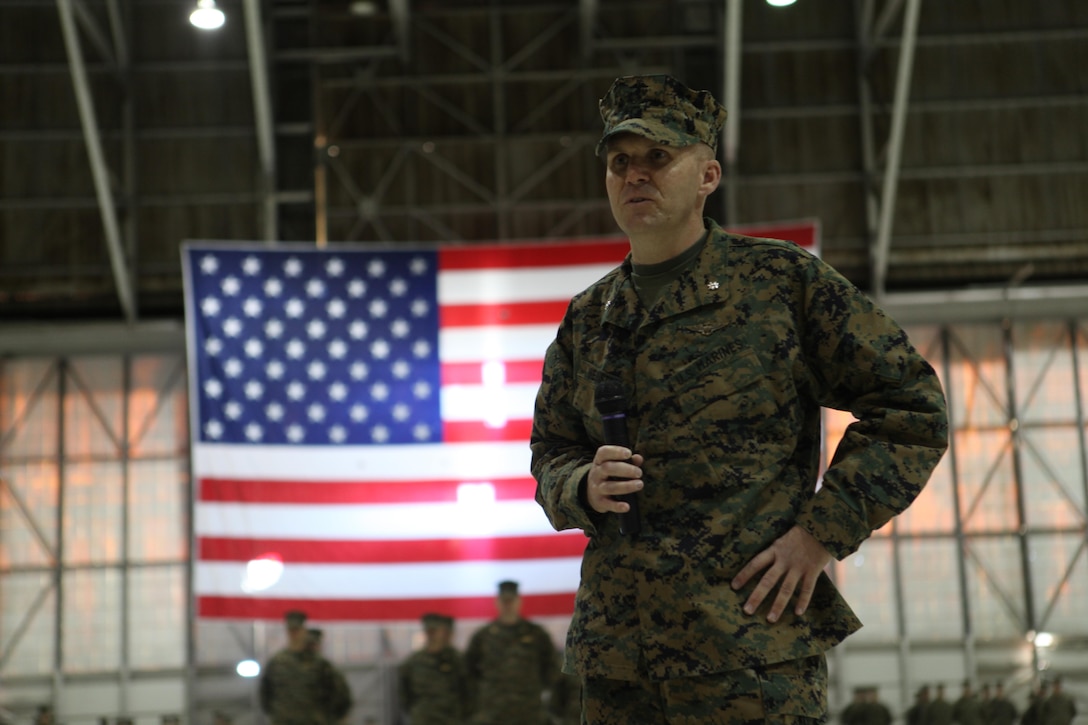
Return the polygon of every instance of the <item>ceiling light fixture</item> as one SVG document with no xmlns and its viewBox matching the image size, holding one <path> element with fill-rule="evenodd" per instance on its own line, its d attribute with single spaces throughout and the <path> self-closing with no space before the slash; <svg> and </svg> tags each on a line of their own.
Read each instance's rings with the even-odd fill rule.
<svg viewBox="0 0 1088 725">
<path fill-rule="evenodd" d="M 766 0 L 767 4 L 776 7 L 783 7 L 788 6 L 794 4 L 795 0 Z"/>
<path fill-rule="evenodd" d="M 196 27 L 205 30 L 212 30 L 220 28 L 225 22 L 225 16 L 223 12 L 216 7 L 215 0 L 198 0 L 196 9 L 190 15 L 189 19 L 191 24 Z"/>
</svg>

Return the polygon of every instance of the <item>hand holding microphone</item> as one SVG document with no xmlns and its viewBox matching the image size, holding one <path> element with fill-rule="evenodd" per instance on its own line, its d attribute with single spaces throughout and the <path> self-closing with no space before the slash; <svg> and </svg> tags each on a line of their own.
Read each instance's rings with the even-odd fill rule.
<svg viewBox="0 0 1088 725">
<path fill-rule="evenodd" d="M 626 457 L 624 449 L 631 451 L 626 427 L 627 401 L 622 385 L 615 381 L 601 381 L 595 389 L 595 404 L 602 418 L 605 445 L 598 449 L 587 482 L 587 500 L 593 509 L 600 512 L 616 512 L 620 518 L 620 530 L 623 535 L 636 537 L 640 530 L 640 517 L 637 493 L 642 487 L 641 470 L 642 456 L 636 454 Z"/>
</svg>

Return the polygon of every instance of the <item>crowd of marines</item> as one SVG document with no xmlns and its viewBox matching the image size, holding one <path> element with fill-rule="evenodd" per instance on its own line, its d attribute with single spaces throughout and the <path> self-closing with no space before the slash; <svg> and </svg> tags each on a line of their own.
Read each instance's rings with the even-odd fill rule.
<svg viewBox="0 0 1088 725">
<path fill-rule="evenodd" d="M 546 629 L 522 616 L 517 581 L 500 582 L 496 599 L 497 617 L 473 634 L 464 653 L 452 645 L 454 618 L 442 613 L 426 613 L 421 619 L 425 639 L 423 646 L 400 663 L 397 673 L 398 708 L 411 725 L 575 725 L 581 721 L 581 690 L 578 678 L 560 673 L 558 653 Z M 273 725 L 334 725 L 345 721 L 354 702 L 344 676 L 320 652 L 319 639 L 305 629 L 305 613 L 293 611 L 286 614 L 288 645 L 271 659 L 263 671 L 260 684 L 260 705 Z"/>
</svg>

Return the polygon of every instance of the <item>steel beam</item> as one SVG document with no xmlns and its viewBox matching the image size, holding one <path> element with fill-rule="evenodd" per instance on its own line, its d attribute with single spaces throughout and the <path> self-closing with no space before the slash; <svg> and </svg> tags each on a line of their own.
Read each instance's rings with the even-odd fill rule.
<svg viewBox="0 0 1088 725">
<path fill-rule="evenodd" d="M 726 224 L 735 224 L 739 222 L 737 198 L 737 179 L 736 164 L 739 141 L 740 114 L 740 81 L 742 41 L 742 0 L 726 0 L 725 25 L 725 46 L 723 55 L 724 103 L 727 113 L 722 139 L 724 164 L 726 175 L 724 182 L 725 190 Z"/>
<path fill-rule="evenodd" d="M 406 64 L 410 61 L 411 48 L 410 41 L 411 36 L 410 29 L 410 9 L 408 0 L 389 0 L 389 10 L 396 40 L 396 45 L 400 61 Z"/>
<path fill-rule="evenodd" d="M 261 0 L 244 0 L 244 15 L 248 56 L 249 60 L 255 123 L 261 172 L 262 217 L 260 226 L 265 243 L 278 242 L 278 209 L 274 192 L 276 187 L 276 151 L 265 37 L 261 8 Z"/>
<path fill-rule="evenodd" d="M 871 290 L 878 301 L 884 296 L 892 227 L 893 223 L 903 140 L 913 66 L 913 58 L 921 0 L 907 0 L 903 22 L 903 38 L 900 48 L 891 127 L 884 170 L 876 238 L 872 255 L 872 273 Z"/>
<path fill-rule="evenodd" d="M 594 31 L 597 19 L 599 0 L 579 0 L 579 25 L 580 51 L 584 60 L 588 60 L 592 57 L 594 48 Z"/>
<path fill-rule="evenodd" d="M 56 0 L 73 82 L 81 123 L 84 133 L 94 183 L 119 300 L 126 320 L 133 323 L 138 315 L 128 267 L 125 259 L 116 209 L 88 80 L 71 0 Z"/>
</svg>

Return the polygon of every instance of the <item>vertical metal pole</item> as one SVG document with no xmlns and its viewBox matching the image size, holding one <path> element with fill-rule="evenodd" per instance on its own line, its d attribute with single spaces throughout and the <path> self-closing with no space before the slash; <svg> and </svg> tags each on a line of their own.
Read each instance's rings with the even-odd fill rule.
<svg viewBox="0 0 1088 725">
<path fill-rule="evenodd" d="M 954 405 L 948 405 L 949 417 L 949 443 L 948 454 L 950 461 L 951 483 L 953 500 L 955 535 L 957 551 L 957 570 L 959 583 L 961 606 L 961 623 L 964 639 L 965 671 L 972 681 L 977 670 L 975 642 L 968 586 L 966 563 L 966 540 L 963 525 L 961 499 L 961 483 L 958 474 L 955 421 L 953 417 Z M 952 376 L 950 330 L 945 326 L 941 330 L 942 366 L 946 399 L 951 399 L 957 392 L 951 385 Z"/>
<path fill-rule="evenodd" d="M 892 529 L 890 538 L 892 549 L 893 579 L 896 613 L 896 622 L 898 638 L 898 649 L 897 656 L 900 673 L 901 693 L 902 703 L 906 704 L 907 693 L 912 692 L 914 679 L 910 666 L 910 633 L 905 614 L 906 602 L 904 591 L 902 565 L 900 550 L 901 541 L 899 535 L 897 521 L 893 518 L 891 523 Z"/>
<path fill-rule="evenodd" d="M 908 0 L 904 13 L 902 38 L 899 57 L 890 136 L 881 197 L 877 235 L 873 256 L 873 292 L 878 300 L 883 297 L 885 291 L 892 224 L 893 224 L 903 138 L 913 65 L 913 59 L 921 0 Z"/>
<path fill-rule="evenodd" d="M 1006 387 L 1008 424 L 1011 440 L 1010 452 L 1013 469 L 1013 484 L 1015 488 L 1018 521 L 1017 526 L 1022 580 L 1024 589 L 1025 610 L 1024 633 L 1035 631 L 1037 627 L 1033 586 L 1031 574 L 1029 536 L 1021 452 L 1022 445 L 1020 425 L 1016 395 L 1014 351 L 1012 335 L 1012 322 L 1007 317 L 1002 323 L 1004 353 L 1006 360 L 1006 370 L 1005 379 Z M 1033 658 L 1037 658 L 1037 648 L 1033 647 Z M 1035 660 L 1036 670 L 1038 664 Z"/>
<path fill-rule="evenodd" d="M 872 93 L 868 76 L 873 47 L 871 32 L 873 12 L 873 0 L 860 0 L 862 4 L 859 8 L 859 1 L 855 0 L 855 12 L 857 16 L 857 53 L 858 59 L 857 80 L 859 99 L 862 163 L 863 161 L 863 198 L 865 213 L 867 239 L 871 247 L 875 245 L 876 233 L 878 222 L 878 203 L 875 187 L 876 161 L 872 113 Z"/>
<path fill-rule="evenodd" d="M 509 239 L 511 235 L 509 189 L 507 166 L 507 156 L 508 142 L 506 137 L 507 125 L 504 85 L 507 80 L 503 62 L 503 37 L 500 4 L 492 0 L 489 5 L 490 45 L 490 66 L 494 133 L 495 205 L 497 216 L 497 230 L 499 239 Z"/>
<path fill-rule="evenodd" d="M 740 111 L 740 78 L 742 51 L 742 0 L 726 0 L 725 45 L 723 56 L 724 100 L 727 116 L 723 133 L 723 158 L 725 166 L 726 224 L 735 224 L 739 223 L 739 215 L 737 197 L 736 164 L 739 141 Z"/>
<path fill-rule="evenodd" d="M 261 227 L 264 241 L 271 244 L 278 240 L 276 188 L 276 159 L 275 138 L 272 117 L 269 76 L 260 0 L 244 0 L 244 15 L 255 121 L 261 172 L 263 213 Z"/>
<path fill-rule="evenodd" d="M 55 600 L 54 616 L 55 636 L 53 658 L 52 699 L 53 706 L 56 713 L 63 686 L 64 658 L 64 613 L 65 591 L 63 574 L 66 557 L 64 543 L 65 488 L 66 468 L 66 447 L 65 440 L 66 430 L 65 407 L 68 361 L 63 358 L 58 361 L 57 410 L 57 479 L 56 554 L 53 574 L 54 578 Z"/>
<path fill-rule="evenodd" d="M 310 59 L 312 107 L 314 130 L 314 196 L 315 218 L 315 243 L 318 248 L 325 248 L 328 242 L 327 189 L 327 148 L 328 140 L 324 117 L 320 67 L 316 59 Z M 317 46 L 317 28 L 316 7 L 311 5 L 310 18 L 310 33 L 312 45 Z"/>
<path fill-rule="evenodd" d="M 77 29 L 73 14 L 71 0 L 56 0 L 78 108 L 107 243 L 115 282 L 121 307 L 127 321 L 134 322 L 136 318 L 136 304 L 122 246 L 117 214 L 106 164 Z"/>
<path fill-rule="evenodd" d="M 131 636 L 130 628 L 131 558 L 130 542 L 131 536 L 130 520 L 131 490 L 129 457 L 130 449 L 129 439 L 131 404 L 131 356 L 125 355 L 121 357 L 122 371 L 122 425 L 120 443 L 122 497 L 121 502 L 122 525 L 121 540 L 121 577 L 120 620 L 119 625 L 121 634 L 119 679 L 120 683 L 119 701 L 120 713 L 125 716 L 130 716 L 131 663 L 130 658 Z"/>
<path fill-rule="evenodd" d="M 1081 377 L 1080 358 L 1078 347 L 1078 320 L 1072 319 L 1068 323 L 1074 381 L 1075 421 L 1078 435 L 1081 481 L 1086 511 L 1082 512 L 1088 520 L 1088 441 L 1086 437 L 1085 401 L 1082 389 L 1087 382 Z M 1085 538 L 1088 542 L 1088 526 L 1084 531 Z"/>
</svg>

